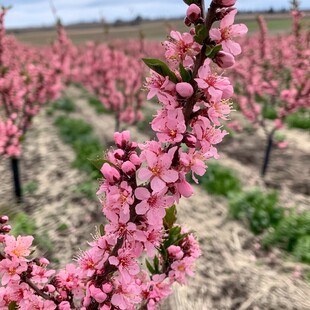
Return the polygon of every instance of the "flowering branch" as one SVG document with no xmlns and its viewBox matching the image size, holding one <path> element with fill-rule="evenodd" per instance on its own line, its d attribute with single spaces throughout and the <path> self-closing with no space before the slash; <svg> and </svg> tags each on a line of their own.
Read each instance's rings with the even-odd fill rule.
<svg viewBox="0 0 310 310">
<path fill-rule="evenodd" d="M 166 63 L 157 59 L 143 59 L 151 70 L 151 76 L 147 78 L 145 86 L 148 90 L 148 100 L 156 95 L 162 106 L 151 123 L 158 139 L 139 144 L 131 141 L 129 131 L 115 132 L 114 137 L 116 148 L 109 151 L 99 163 L 103 179 L 97 192 L 102 206 L 102 211 L 109 223 L 100 229 L 87 250 L 79 255 L 76 265 L 70 264 L 55 275 L 55 271 L 46 269 L 49 263 L 45 258 L 29 260 L 32 237 L 14 237 L 6 235 L 2 240 L 4 250 L 0 264 L 3 288 L 0 292 L 5 307 L 14 302 L 22 309 L 34 308 L 67 310 L 72 309 L 90 310 L 95 309 L 143 309 L 154 310 L 160 302 L 172 293 L 171 286 L 175 282 L 185 284 L 187 275 L 192 276 L 194 264 L 201 253 L 194 235 L 176 223 L 176 206 L 180 199 L 190 197 L 194 190 L 187 180 L 189 173 L 197 183 L 196 175 L 202 176 L 207 170 L 206 162 L 210 157 L 218 158 L 216 144 L 220 143 L 227 132 L 221 129 L 221 121 L 226 120 L 231 110 L 229 99 L 233 93 L 233 88 L 228 78 L 217 72 L 234 64 L 234 56 L 241 53 L 241 47 L 231 38 L 247 33 L 246 25 L 233 25 L 236 9 L 232 8 L 234 0 L 213 0 L 206 15 L 203 1 L 185 0 L 189 5 L 185 21 L 188 26 L 195 25 L 187 32 L 171 31 L 169 39 L 164 42 Z M 147 270 L 143 270 L 138 260 L 147 257 L 145 261 Z M 211 28 L 215 20 L 220 20 L 220 28 Z M 23 297 L 15 293 L 21 290 Z M 80 301 L 76 307 L 73 300 Z"/>
</svg>

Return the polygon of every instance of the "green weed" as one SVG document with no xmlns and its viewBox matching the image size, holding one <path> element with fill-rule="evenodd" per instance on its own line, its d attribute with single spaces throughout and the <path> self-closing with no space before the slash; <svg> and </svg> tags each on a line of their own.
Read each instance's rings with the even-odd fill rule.
<svg viewBox="0 0 310 310">
<path fill-rule="evenodd" d="M 250 229 L 254 234 L 260 234 L 266 229 L 270 227 L 275 227 L 284 216 L 284 209 L 277 206 L 278 197 L 276 192 L 264 193 L 256 189 L 251 191 L 237 193 L 229 196 L 229 212 L 232 217 L 239 220 L 243 221 Z"/>
<path fill-rule="evenodd" d="M 208 163 L 208 167 L 206 172 L 204 176 L 200 177 L 198 175 L 198 180 L 202 187 L 206 189 L 210 194 L 218 195 L 227 196 L 232 192 L 236 192 L 240 191 L 241 187 L 240 181 L 235 175 L 233 171 L 216 163 Z"/>
</svg>

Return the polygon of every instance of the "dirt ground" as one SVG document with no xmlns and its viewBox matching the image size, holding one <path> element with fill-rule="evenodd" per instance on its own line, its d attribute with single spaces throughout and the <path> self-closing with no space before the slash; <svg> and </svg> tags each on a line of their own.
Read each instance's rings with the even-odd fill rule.
<svg viewBox="0 0 310 310">
<path fill-rule="evenodd" d="M 194 229 L 200 241 L 203 254 L 198 263 L 195 276 L 185 287 L 175 286 L 173 296 L 163 305 L 162 310 L 189 310 L 264 309 L 310 310 L 310 286 L 305 281 L 296 279 L 292 276 L 297 264 L 283 258 L 283 254 L 276 250 L 271 253 L 266 253 L 256 249 L 257 239 L 239 223 L 228 219 L 226 203 L 224 198 L 209 195 L 196 185 L 194 197 L 181 200 L 178 210 L 178 220 L 190 229 Z M 43 112 L 37 117 L 24 145 L 21 168 L 23 181 L 36 180 L 40 186 L 34 195 L 27 195 L 25 204 L 27 211 L 34 219 L 38 226 L 50 230 L 50 237 L 54 247 L 56 258 L 63 263 L 69 262 L 80 247 L 84 248 L 87 240 L 91 240 L 90 233 L 94 232 L 93 227 L 103 220 L 98 202 L 87 199 L 73 192 L 73 188 L 88 177 L 69 166 L 75 156 L 72 149 L 61 141 L 52 119 Z M 298 205 L 300 209 L 310 209 L 309 184 L 309 164 L 309 134 L 298 130 L 290 130 L 287 135 L 290 146 L 285 150 L 274 150 L 274 157 L 267 175 L 267 182 L 280 191 L 280 199 L 283 207 L 288 208 Z M 257 186 L 266 187 L 259 175 L 259 169 L 261 154 L 259 143 L 263 136 L 259 133 L 249 137 L 243 134 L 225 142 L 220 148 L 221 158 L 219 163 L 235 170 L 246 188 Z M 114 129 L 114 122 L 111 116 L 103 114 L 99 115 L 90 107 L 80 90 L 71 87 L 66 93 L 75 101 L 77 109 L 71 116 L 80 117 L 92 124 L 98 137 L 105 143 L 111 140 Z M 13 197 L 11 193 L 10 175 L 7 160 L 0 159 L 0 204 L 13 204 Z M 134 127 L 130 127 L 133 138 L 142 142 L 148 138 Z M 65 231 L 59 231 L 58 226 L 64 222 L 69 228 Z M 299 264 L 303 272 L 310 271 L 310 266 Z"/>
</svg>

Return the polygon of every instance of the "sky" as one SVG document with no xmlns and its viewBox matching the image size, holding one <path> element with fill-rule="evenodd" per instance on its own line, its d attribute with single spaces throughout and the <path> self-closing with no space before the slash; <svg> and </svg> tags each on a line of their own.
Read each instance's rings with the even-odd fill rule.
<svg viewBox="0 0 310 310">
<path fill-rule="evenodd" d="M 98 21 L 103 18 L 109 22 L 115 21 L 116 19 L 129 20 L 134 18 L 139 15 L 146 18 L 166 18 L 183 16 L 187 6 L 180 0 L 52 0 L 57 11 L 57 14 L 65 25 L 77 22 Z M 5 6 L 12 5 L 13 7 L 8 13 L 6 19 L 6 28 L 19 28 L 31 26 L 45 26 L 52 25 L 55 21 L 50 5 L 50 0 L 0 0 L 0 4 Z M 275 9 L 289 8 L 289 0 L 274 0 L 270 1 L 264 0 L 238 0 L 236 7 L 241 10 L 257 10 L 268 9 L 272 7 Z M 310 0 L 301 0 L 301 8 L 305 8 L 310 9 Z"/>
</svg>

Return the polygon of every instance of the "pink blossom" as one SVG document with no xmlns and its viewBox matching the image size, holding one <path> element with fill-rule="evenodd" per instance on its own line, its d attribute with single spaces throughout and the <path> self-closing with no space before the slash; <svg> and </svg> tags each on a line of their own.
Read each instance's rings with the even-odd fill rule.
<svg viewBox="0 0 310 310">
<path fill-rule="evenodd" d="M 163 43 L 166 49 L 165 58 L 173 63 L 177 63 L 182 62 L 184 65 L 187 57 L 191 58 L 191 59 L 199 53 L 202 46 L 195 42 L 193 37 L 190 33 L 185 33 L 181 34 L 180 32 L 176 31 L 170 31 L 170 40 Z"/>
<path fill-rule="evenodd" d="M 58 305 L 59 309 L 60 310 L 71 310 L 71 307 L 69 302 L 67 301 L 63 301 Z"/>
<path fill-rule="evenodd" d="M 100 288 L 95 287 L 94 285 L 90 285 L 89 288 L 90 296 L 91 296 L 99 303 L 101 303 L 105 301 L 107 297 L 107 294 L 103 292 Z"/>
<path fill-rule="evenodd" d="M 247 33 L 248 29 L 244 24 L 233 25 L 235 16 L 237 12 L 236 8 L 230 12 L 221 20 L 220 25 L 220 29 L 216 28 L 210 30 L 210 35 L 211 39 L 215 41 L 217 44 L 221 44 L 224 52 L 232 53 L 230 54 L 235 55 L 239 55 L 241 52 L 241 48 L 239 44 L 231 40 L 232 38 L 237 37 L 243 35 Z"/>
<path fill-rule="evenodd" d="M 83 252 L 78 259 L 79 266 L 82 272 L 88 277 L 92 276 L 97 270 L 102 268 L 104 262 L 101 259 L 96 256 L 96 249 L 90 249 L 90 250 Z"/>
<path fill-rule="evenodd" d="M 209 104 L 207 104 L 205 105 L 209 107 L 208 112 L 208 116 L 211 121 L 217 126 L 220 126 L 219 118 L 224 120 L 228 120 L 227 116 L 230 114 L 231 110 L 231 104 L 226 100 L 222 100 L 219 102 L 212 102 Z"/>
<path fill-rule="evenodd" d="M 149 290 L 149 295 L 148 310 L 156 310 L 156 304 L 161 300 L 165 298 L 171 294 L 172 290 L 172 288 L 165 274 L 156 274 L 152 276 L 152 280 L 149 284 L 151 288 L 150 292 Z"/>
<path fill-rule="evenodd" d="M 154 193 L 150 193 L 149 190 L 143 187 L 138 187 L 135 191 L 135 195 L 137 199 L 142 201 L 136 205 L 136 214 L 146 214 L 148 220 L 151 225 L 158 225 L 162 220 L 165 215 L 165 208 L 170 207 L 173 203 L 173 197 L 165 197 L 163 192 Z"/>
<path fill-rule="evenodd" d="M 25 236 L 18 236 L 15 240 L 15 237 L 7 235 L 5 241 L 6 245 L 5 249 L 5 253 L 18 258 L 22 258 L 28 256 L 30 253 L 30 247 L 34 238 L 32 236 L 28 236 L 24 237 Z"/>
<path fill-rule="evenodd" d="M 201 255 L 201 252 L 199 244 L 192 234 L 188 234 L 182 241 L 180 246 L 184 252 L 185 256 L 188 256 L 193 258 L 196 259 Z M 184 234 L 189 232 L 184 229 L 183 230 L 182 228 L 181 233 Z"/>
<path fill-rule="evenodd" d="M 156 248 L 157 247 L 159 246 L 163 239 L 163 233 L 162 231 L 157 229 L 157 227 L 149 225 L 147 230 L 145 231 L 136 230 L 135 238 L 139 241 L 142 242 L 149 257 L 154 257 Z"/>
<path fill-rule="evenodd" d="M 205 173 L 206 169 L 206 164 L 205 166 L 204 160 L 206 159 L 200 152 L 196 152 L 193 150 L 189 150 L 189 152 L 188 153 L 182 152 L 180 154 L 180 162 L 184 168 L 186 172 L 191 171 L 192 171 L 192 177 L 195 182 L 198 183 L 198 181 L 194 175 L 194 173 L 195 173 L 200 176 L 201 176 Z"/>
<path fill-rule="evenodd" d="M 2 278 L 1 281 L 2 285 L 6 285 L 11 281 L 19 281 L 21 273 L 27 270 L 27 266 L 26 262 L 22 261 L 19 261 L 17 258 L 13 257 L 12 260 L 8 259 L 4 259 L 0 261 L 0 273 L 2 274 Z"/>
<path fill-rule="evenodd" d="M 129 222 L 129 217 L 130 219 L 129 213 L 125 213 L 121 212 L 120 213 L 119 217 L 115 217 L 110 224 L 105 225 L 105 230 L 107 234 L 114 234 L 118 237 L 117 238 L 121 237 L 125 237 L 129 240 L 133 240 L 133 236 L 135 231 L 136 231 L 136 226 L 133 222 Z"/>
<path fill-rule="evenodd" d="M 191 196 L 192 196 L 193 192 L 193 188 L 187 181 L 185 177 L 185 174 L 180 173 L 179 175 L 179 179 L 177 183 L 175 185 L 177 190 L 176 193 L 187 198 Z"/>
<path fill-rule="evenodd" d="M 148 167 L 146 168 L 142 167 L 138 172 L 138 177 L 143 181 L 150 180 L 150 184 L 153 191 L 157 193 L 161 191 L 166 188 L 166 184 L 174 182 L 178 179 L 178 172 L 170 168 L 172 163 L 172 156 L 166 153 L 159 156 L 155 156 L 157 155 L 151 151 L 145 151 L 145 156 L 147 161 Z"/>
<path fill-rule="evenodd" d="M 227 99 L 231 97 L 233 93 L 233 88 L 230 83 L 228 79 L 229 78 L 214 75 L 211 70 L 210 65 L 211 59 L 206 59 L 203 65 L 198 72 L 198 76 L 195 80 L 197 83 L 199 88 L 203 89 L 206 95 L 211 101 L 216 102 L 220 101 L 222 99 Z"/>
<path fill-rule="evenodd" d="M 118 256 L 110 256 L 109 260 L 110 264 L 117 266 L 121 276 L 124 281 L 124 282 L 128 283 L 132 280 L 132 276 L 136 275 L 140 270 L 139 266 L 131 250 L 132 249 L 121 248 L 118 252 Z"/>
<path fill-rule="evenodd" d="M 133 304 L 137 304 L 142 301 L 140 294 L 141 288 L 134 282 L 128 283 L 123 281 L 123 278 L 114 278 L 114 285 L 116 288 L 115 292 L 113 295 L 111 299 L 111 303 L 115 306 L 122 310 L 134 310 Z"/>
<path fill-rule="evenodd" d="M 175 90 L 175 85 L 174 83 L 170 81 L 168 77 L 164 77 L 160 75 L 153 71 L 151 73 L 151 77 L 146 78 L 146 86 L 149 90 L 149 92 L 147 98 L 148 100 L 154 97 L 155 96 L 157 96 L 160 101 L 164 103 L 167 103 L 169 106 L 171 101 L 173 106 L 177 104 L 174 98 Z"/>
<path fill-rule="evenodd" d="M 47 269 L 40 266 L 34 265 L 33 264 L 31 275 L 32 273 L 32 277 L 33 281 L 34 281 L 38 283 L 47 283 L 50 276 L 54 274 L 56 272 L 53 270 L 45 270 Z"/>
<path fill-rule="evenodd" d="M 178 142 L 182 141 L 184 132 L 186 131 L 186 127 L 183 112 L 182 114 L 182 109 L 176 109 L 174 110 L 165 110 L 161 111 L 153 121 L 151 125 L 153 130 L 158 132 L 157 136 L 160 142 Z"/>
<path fill-rule="evenodd" d="M 171 270 L 169 273 L 169 278 L 178 282 L 181 284 L 185 284 L 185 276 L 188 275 L 193 276 L 193 272 L 192 270 L 194 259 L 190 257 L 186 257 L 181 260 L 177 260 L 171 264 Z"/>
<path fill-rule="evenodd" d="M 121 210 L 125 213 L 129 213 L 129 206 L 133 203 L 132 190 L 131 185 L 130 187 L 126 181 L 122 181 L 119 186 L 111 186 L 109 189 L 109 193 L 107 197 L 107 203 L 106 207 L 111 209 L 115 209 L 117 208 Z"/>
</svg>

